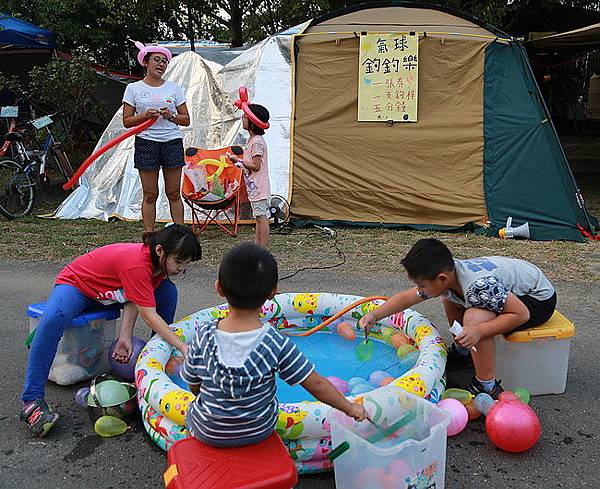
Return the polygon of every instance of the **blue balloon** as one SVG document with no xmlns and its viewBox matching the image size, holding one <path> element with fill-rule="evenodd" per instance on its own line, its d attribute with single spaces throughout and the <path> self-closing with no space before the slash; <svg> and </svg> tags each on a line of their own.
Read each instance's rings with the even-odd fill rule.
<svg viewBox="0 0 600 489">
<path fill-rule="evenodd" d="M 474 404 L 475 408 L 486 416 L 495 401 L 493 399 L 489 394 L 485 393 L 479 393 L 474 400 Z"/>
<path fill-rule="evenodd" d="M 352 377 L 348 382 L 348 389 L 351 390 L 356 386 L 361 384 L 365 385 L 370 385 L 368 381 L 365 379 L 361 377 Z"/>
<path fill-rule="evenodd" d="M 362 394 L 368 392 L 369 392 L 375 389 L 371 384 L 367 383 L 363 384 L 362 383 L 355 386 L 350 390 L 349 394 L 351 395 L 355 395 Z"/>
</svg>

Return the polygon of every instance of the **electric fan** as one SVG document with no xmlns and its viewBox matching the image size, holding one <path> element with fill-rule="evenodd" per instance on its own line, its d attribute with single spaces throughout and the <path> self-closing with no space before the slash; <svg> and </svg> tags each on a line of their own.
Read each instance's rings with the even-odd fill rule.
<svg viewBox="0 0 600 489">
<path fill-rule="evenodd" d="M 289 204 L 286 199 L 278 195 L 271 195 L 268 199 L 268 214 L 269 218 L 273 224 L 277 227 L 282 225 L 286 223 L 289 217 Z"/>
</svg>

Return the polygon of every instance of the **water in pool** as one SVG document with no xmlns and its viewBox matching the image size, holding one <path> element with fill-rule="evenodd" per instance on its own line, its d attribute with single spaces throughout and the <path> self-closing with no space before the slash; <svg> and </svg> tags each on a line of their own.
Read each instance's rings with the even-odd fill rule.
<svg viewBox="0 0 600 489">
<path fill-rule="evenodd" d="M 377 370 L 386 371 L 391 376 L 396 378 L 403 374 L 408 367 L 400 362 L 396 355 L 396 350 L 388 344 L 378 340 L 370 339 L 373 344 L 373 353 L 368 361 L 360 361 L 357 357 L 355 350 L 363 339 L 359 337 L 354 341 L 347 340 L 335 334 L 326 332 L 318 332 L 306 337 L 289 337 L 292 342 L 315 364 L 317 372 L 325 377 L 334 376 L 347 381 L 354 377 L 360 377 L 367 381 L 371 373 Z M 300 386 L 291 386 L 277 378 L 277 398 L 279 402 L 297 402 L 305 400 L 315 401 L 315 398 Z M 181 388 L 189 390 L 188 386 L 179 375 L 179 368 L 177 372 L 169 373 L 169 377 Z"/>
<path fill-rule="evenodd" d="M 353 377 L 361 377 L 368 380 L 370 374 L 376 370 L 384 370 L 394 377 L 401 376 L 400 363 L 397 357 L 395 349 L 389 345 L 381 341 L 370 339 L 374 344 L 373 353 L 370 360 L 363 362 L 357 359 L 355 349 L 363 339 L 359 337 L 354 341 L 350 341 L 332 333 L 324 332 L 318 332 L 306 337 L 289 337 L 292 341 L 315 365 L 317 372 L 323 376 L 335 376 L 347 381 Z M 296 402 L 304 400 L 315 401 L 314 397 L 300 386 L 290 386 L 278 378 L 277 383 L 277 398 L 279 402 Z"/>
</svg>

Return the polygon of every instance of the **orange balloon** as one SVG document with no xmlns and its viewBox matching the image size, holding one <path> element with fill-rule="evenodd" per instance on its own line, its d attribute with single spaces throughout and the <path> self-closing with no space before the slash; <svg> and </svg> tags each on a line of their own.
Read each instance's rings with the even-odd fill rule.
<svg viewBox="0 0 600 489">
<path fill-rule="evenodd" d="M 393 335 L 392 335 L 390 339 L 390 341 L 393 347 L 397 349 L 398 348 L 403 345 L 410 345 L 412 342 L 409 337 L 402 333 L 397 333 Z"/>
<path fill-rule="evenodd" d="M 481 412 L 475 407 L 474 400 L 471 401 L 464 406 L 467 410 L 468 414 L 468 418 L 469 420 L 473 420 L 478 418 L 481 416 Z"/>
<path fill-rule="evenodd" d="M 342 337 L 348 340 L 353 341 L 356 339 L 356 333 L 353 327 L 347 322 L 342 322 L 338 324 L 337 329 L 337 333 Z"/>
<path fill-rule="evenodd" d="M 388 376 L 390 377 L 385 377 L 380 383 L 380 385 L 381 387 L 387 385 L 395 380 L 394 377 Z"/>
</svg>

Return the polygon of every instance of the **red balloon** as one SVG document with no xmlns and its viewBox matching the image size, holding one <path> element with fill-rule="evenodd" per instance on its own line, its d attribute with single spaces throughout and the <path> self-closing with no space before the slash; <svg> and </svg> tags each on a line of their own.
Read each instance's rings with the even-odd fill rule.
<svg viewBox="0 0 600 489">
<path fill-rule="evenodd" d="M 485 424 L 487 433 L 489 438 L 494 445 L 503 450 L 509 452 L 523 452 L 533 447 L 536 443 L 541 435 L 541 424 L 538 417 L 534 411 L 527 405 L 518 400 L 509 399 L 511 400 L 501 399 L 491 407 L 488 413 Z"/>
<path fill-rule="evenodd" d="M 140 132 L 154 124 L 158 119 L 156 116 L 155 118 L 149 119 L 138 125 L 130 129 L 111 140 L 93 153 L 83 162 L 73 176 L 63 185 L 63 189 L 67 190 L 74 186 L 85 171 L 96 159 L 108 150 L 125 139 Z"/>
</svg>

